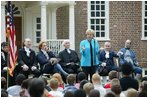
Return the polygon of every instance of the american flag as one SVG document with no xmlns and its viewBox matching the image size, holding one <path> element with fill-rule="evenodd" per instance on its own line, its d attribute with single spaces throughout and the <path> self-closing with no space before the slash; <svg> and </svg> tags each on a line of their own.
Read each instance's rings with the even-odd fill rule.
<svg viewBox="0 0 148 98">
<path fill-rule="evenodd" d="M 10 52 L 8 58 L 8 63 L 9 61 L 8 66 L 9 64 L 8 69 L 10 75 L 13 76 L 14 70 L 16 66 L 17 58 L 17 51 L 16 40 L 15 29 L 14 22 L 13 17 L 14 19 L 13 14 L 13 10 L 11 4 L 11 2 L 9 1 L 7 1 L 7 17 L 6 15 L 7 23 L 6 21 L 7 26 L 6 31 L 6 35 L 8 39 L 9 43 L 9 47 L 10 51 L 8 52 Z"/>
</svg>

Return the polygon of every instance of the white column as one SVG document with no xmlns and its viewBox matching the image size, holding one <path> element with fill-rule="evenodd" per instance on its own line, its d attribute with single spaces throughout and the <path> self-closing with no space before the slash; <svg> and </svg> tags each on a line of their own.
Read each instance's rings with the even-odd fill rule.
<svg viewBox="0 0 148 98">
<path fill-rule="evenodd" d="M 75 15 L 74 10 L 74 4 L 69 4 L 69 39 L 71 43 L 71 49 L 74 49 L 75 51 L 75 22 L 74 13 Z"/>
<path fill-rule="evenodd" d="M 47 13 L 46 15 L 47 11 L 46 13 L 46 7 L 47 3 L 43 1 L 42 0 L 41 7 L 41 40 L 47 40 Z"/>
<path fill-rule="evenodd" d="M 1 42 L 6 41 L 6 28 L 5 23 L 6 25 L 5 18 L 5 1 L 1 1 Z"/>
<path fill-rule="evenodd" d="M 57 36 L 56 31 L 56 8 L 52 8 L 52 11 L 51 9 L 52 12 L 51 13 L 52 17 L 51 15 L 52 19 L 51 21 L 52 25 L 50 26 L 52 26 L 51 30 L 52 28 L 52 39 L 57 39 L 57 38 L 56 34 Z"/>
<path fill-rule="evenodd" d="M 52 29 L 51 19 L 52 21 L 51 14 L 51 9 L 49 7 L 48 11 L 47 15 L 48 13 L 48 29 L 47 27 L 48 31 L 48 39 L 52 39 L 52 32 L 51 27 Z"/>
</svg>

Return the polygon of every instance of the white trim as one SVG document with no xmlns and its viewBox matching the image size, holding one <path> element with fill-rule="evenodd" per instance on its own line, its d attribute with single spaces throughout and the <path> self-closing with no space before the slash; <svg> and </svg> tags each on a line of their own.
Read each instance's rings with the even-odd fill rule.
<svg viewBox="0 0 148 98">
<path fill-rule="evenodd" d="M 141 40 L 147 40 L 147 37 L 144 36 L 144 24 L 145 12 L 145 1 L 142 1 L 142 36 Z"/>
<path fill-rule="evenodd" d="M 88 23 L 87 28 L 90 29 L 90 1 L 88 1 L 87 4 L 87 14 L 88 12 L 87 16 L 88 14 L 87 23 Z"/>
<path fill-rule="evenodd" d="M 105 1 L 105 17 L 95 17 L 95 19 L 105 19 L 106 20 L 105 23 L 105 37 L 96 37 L 94 38 L 100 41 L 106 41 L 110 40 L 109 35 L 109 1 Z M 88 25 L 87 23 L 87 28 L 91 28 L 90 25 L 91 27 L 90 22 L 91 16 L 90 9 L 91 11 L 90 6 L 91 2 L 90 4 L 91 1 L 88 1 L 87 4 L 87 11 L 88 15 L 87 13 L 88 17 L 87 20 Z M 92 19 L 94 19 L 93 17 Z"/>
<path fill-rule="evenodd" d="M 51 30 L 53 31 L 51 31 L 52 35 L 52 39 L 57 39 L 57 38 L 56 34 L 57 36 L 56 32 L 57 34 L 56 29 L 56 8 L 52 8 L 51 11 L 51 18 L 52 16 L 51 25 L 52 23 L 51 27 L 52 26 Z"/>
<path fill-rule="evenodd" d="M 6 41 L 6 28 L 5 23 L 6 25 L 5 18 L 5 2 L 3 1 L 1 1 L 1 42 Z"/>
<path fill-rule="evenodd" d="M 46 6 L 47 6 L 46 2 L 43 2 L 42 0 L 41 9 L 41 40 L 46 40 L 47 38 L 47 10 Z"/>
<path fill-rule="evenodd" d="M 69 3 L 69 39 L 71 43 L 71 49 L 75 50 L 75 17 L 74 12 L 75 14 L 74 9 L 75 11 L 74 6 L 76 4 L 71 3 Z"/>
<path fill-rule="evenodd" d="M 105 28 L 105 32 L 108 32 L 104 34 L 106 34 L 105 38 L 106 37 L 105 39 L 109 39 L 110 41 L 109 34 L 110 34 L 109 31 L 109 1 L 105 1 L 105 7 L 106 11 L 105 9 L 106 14 L 105 12 L 106 16 L 106 20 L 107 18 L 105 25 L 106 23 Z"/>
</svg>

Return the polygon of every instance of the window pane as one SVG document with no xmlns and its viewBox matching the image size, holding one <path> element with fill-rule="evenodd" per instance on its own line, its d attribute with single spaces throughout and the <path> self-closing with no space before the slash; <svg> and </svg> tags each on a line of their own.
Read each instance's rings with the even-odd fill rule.
<svg viewBox="0 0 148 98">
<path fill-rule="evenodd" d="M 145 25 L 144 30 L 147 30 L 147 25 Z"/>
<path fill-rule="evenodd" d="M 105 17 L 105 12 L 101 12 L 101 17 Z"/>
<path fill-rule="evenodd" d="M 40 42 L 41 38 L 37 38 L 36 41 L 38 44 Z"/>
<path fill-rule="evenodd" d="M 91 5 L 91 10 L 95 10 L 95 5 Z"/>
<path fill-rule="evenodd" d="M 100 32 L 96 32 L 96 37 L 100 37 Z"/>
<path fill-rule="evenodd" d="M 105 4 L 105 1 L 101 1 L 101 4 Z"/>
<path fill-rule="evenodd" d="M 96 17 L 100 17 L 100 12 L 96 12 Z"/>
<path fill-rule="evenodd" d="M 105 10 L 105 5 L 101 5 L 101 10 Z"/>
<path fill-rule="evenodd" d="M 100 1 L 96 1 L 96 4 L 100 4 Z"/>
<path fill-rule="evenodd" d="M 36 31 L 36 37 L 40 37 L 41 35 L 40 31 Z"/>
<path fill-rule="evenodd" d="M 101 37 L 105 37 L 105 32 L 101 32 Z"/>
<path fill-rule="evenodd" d="M 94 27 L 92 24 L 91 29 L 95 30 L 95 25 Z"/>
<path fill-rule="evenodd" d="M 147 19 L 146 20 L 145 18 L 144 23 L 147 24 Z"/>
<path fill-rule="evenodd" d="M 147 4 L 147 1 L 145 1 L 145 4 Z"/>
<path fill-rule="evenodd" d="M 145 11 L 145 17 L 147 17 L 147 11 Z"/>
<path fill-rule="evenodd" d="M 37 24 L 37 28 L 36 26 L 37 29 L 41 29 L 41 24 Z"/>
<path fill-rule="evenodd" d="M 96 5 L 96 10 L 100 10 L 100 5 Z"/>
<path fill-rule="evenodd" d="M 95 12 L 91 12 L 91 17 L 95 17 Z"/>
<path fill-rule="evenodd" d="M 101 24 L 105 24 L 105 19 L 101 19 Z"/>
<path fill-rule="evenodd" d="M 91 1 L 91 4 L 94 4 L 94 1 Z"/>
<path fill-rule="evenodd" d="M 105 30 L 105 26 L 103 25 L 101 25 L 101 30 Z"/>
<path fill-rule="evenodd" d="M 147 37 L 147 32 L 144 32 L 144 37 Z"/>
<path fill-rule="evenodd" d="M 99 24 L 99 21 L 101 20 L 97 19 L 96 20 L 96 24 Z"/>
<path fill-rule="evenodd" d="M 41 18 L 36 18 L 36 23 L 41 23 Z"/>
<path fill-rule="evenodd" d="M 91 19 L 91 24 L 95 24 L 94 19 Z"/>
<path fill-rule="evenodd" d="M 96 30 L 100 30 L 100 28 L 98 24 L 96 27 Z"/>
<path fill-rule="evenodd" d="M 145 10 L 147 10 L 147 5 L 145 5 Z"/>
</svg>

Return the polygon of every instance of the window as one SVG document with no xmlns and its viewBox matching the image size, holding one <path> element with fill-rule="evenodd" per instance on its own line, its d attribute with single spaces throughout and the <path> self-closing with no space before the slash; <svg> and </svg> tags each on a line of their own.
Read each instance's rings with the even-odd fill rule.
<svg viewBox="0 0 148 98">
<path fill-rule="evenodd" d="M 142 40 L 147 40 L 147 1 L 143 1 L 142 4 Z"/>
<path fill-rule="evenodd" d="M 88 1 L 88 28 L 90 28 L 94 30 L 95 30 L 96 34 L 95 35 L 96 38 L 98 38 L 98 40 L 109 40 L 109 2 L 107 1 Z"/>
<path fill-rule="evenodd" d="M 41 19 L 42 18 L 38 17 L 36 19 L 36 25 L 35 29 L 36 35 L 36 43 L 39 43 L 41 39 Z"/>
</svg>

